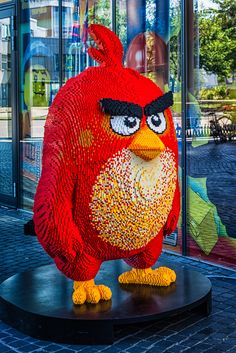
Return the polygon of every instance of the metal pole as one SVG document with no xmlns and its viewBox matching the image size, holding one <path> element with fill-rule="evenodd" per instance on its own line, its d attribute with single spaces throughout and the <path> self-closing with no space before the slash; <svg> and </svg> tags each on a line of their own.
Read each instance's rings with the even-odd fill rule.
<svg viewBox="0 0 236 353">
<path fill-rule="evenodd" d="M 63 82 L 63 68 L 64 64 L 63 57 L 63 46 L 62 39 L 63 41 L 62 34 L 62 0 L 58 0 L 59 10 L 59 83 L 60 87 L 62 86 Z"/>
<path fill-rule="evenodd" d="M 186 177 L 187 179 L 186 166 L 187 162 L 186 153 L 186 129 L 187 113 L 186 109 L 187 97 L 187 62 L 186 58 L 187 52 L 187 15 L 186 17 L 187 12 L 186 9 L 188 0 L 182 0 L 181 5 L 181 15 L 182 13 L 181 20 L 181 61 L 182 93 L 182 97 L 181 101 L 182 105 L 182 148 L 181 152 L 182 152 L 181 156 L 182 178 L 182 254 L 187 256 L 187 184 Z"/>
<path fill-rule="evenodd" d="M 116 33 L 116 0 L 111 0 L 112 12 L 112 31 Z"/>
<path fill-rule="evenodd" d="M 21 188 L 22 188 L 21 183 L 21 164 L 20 145 L 20 141 L 22 137 L 22 120 L 20 120 L 20 113 L 23 107 L 21 107 L 20 87 L 21 87 L 21 76 L 20 64 L 19 64 L 21 59 L 20 56 L 20 40 L 21 40 L 19 31 L 21 20 L 21 6 L 20 1 L 17 1 L 16 4 L 16 19 L 15 17 L 16 23 L 16 72 L 15 70 L 16 78 L 16 91 L 15 89 L 16 95 L 16 135 L 17 135 L 16 140 L 17 147 L 16 148 L 17 162 L 16 167 L 17 173 L 16 182 L 18 187 L 17 188 L 17 202 L 16 207 L 21 209 L 22 205 Z"/>
</svg>

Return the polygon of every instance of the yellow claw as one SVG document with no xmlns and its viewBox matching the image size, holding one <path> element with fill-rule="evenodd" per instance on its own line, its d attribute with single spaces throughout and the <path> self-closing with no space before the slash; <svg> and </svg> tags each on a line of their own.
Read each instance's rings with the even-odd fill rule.
<svg viewBox="0 0 236 353">
<path fill-rule="evenodd" d="M 72 296 L 72 300 L 74 304 L 84 304 L 84 303 L 86 300 L 86 293 L 84 289 L 84 288 L 79 289 L 81 290 L 77 290 L 73 292 Z"/>
<path fill-rule="evenodd" d="M 167 267 L 160 267 L 157 269 L 155 270 L 158 271 L 160 273 L 166 274 L 170 277 L 171 281 L 171 282 L 175 282 L 176 280 L 176 275 L 175 271 Z"/>
<path fill-rule="evenodd" d="M 110 300 L 112 296 L 112 293 L 110 288 L 104 285 L 98 285 L 97 287 L 100 293 L 102 301 L 103 300 Z"/>
<path fill-rule="evenodd" d="M 119 283 L 126 284 L 142 284 L 156 286 L 168 286 L 173 282 L 175 282 L 176 278 L 176 273 L 172 270 L 166 267 L 161 267 L 159 268 L 154 270 L 150 268 L 146 269 L 133 269 L 120 275 L 118 279 Z"/>
<path fill-rule="evenodd" d="M 110 288 L 104 285 L 95 285 L 94 280 L 91 280 L 87 281 L 75 281 L 73 287 L 74 291 L 72 295 L 72 299 L 74 304 L 76 304 L 80 305 L 86 303 L 84 302 L 96 304 L 101 300 L 110 300 L 112 296 L 112 292 L 111 292 Z"/>
</svg>

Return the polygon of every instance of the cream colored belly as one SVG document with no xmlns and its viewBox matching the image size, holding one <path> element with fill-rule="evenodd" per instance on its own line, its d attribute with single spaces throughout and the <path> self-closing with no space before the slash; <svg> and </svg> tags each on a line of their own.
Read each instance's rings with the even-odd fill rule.
<svg viewBox="0 0 236 353">
<path fill-rule="evenodd" d="M 176 186 L 177 172 L 175 166 L 174 155 L 168 148 L 156 158 L 150 161 L 145 161 L 137 156 L 129 150 L 124 149 L 107 162 L 98 177 L 93 189 L 92 199 L 90 204 L 91 212 L 91 220 L 94 226 L 99 231 L 99 236 L 105 241 L 124 250 L 132 250 L 140 248 L 144 246 L 157 235 L 166 222 L 168 216 L 171 209 Z"/>
</svg>

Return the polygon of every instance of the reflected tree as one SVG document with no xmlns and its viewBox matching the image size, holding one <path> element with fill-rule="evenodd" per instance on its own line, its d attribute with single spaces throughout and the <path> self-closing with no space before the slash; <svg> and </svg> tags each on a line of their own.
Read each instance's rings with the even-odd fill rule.
<svg viewBox="0 0 236 353">
<path fill-rule="evenodd" d="M 236 31 L 235 27 L 236 13 L 236 5 L 234 1 L 224 0 L 213 0 L 214 3 L 218 5 L 218 9 L 207 9 L 199 11 L 199 21 L 200 43 L 200 67 L 204 69 L 209 73 L 213 73 L 217 75 L 220 81 L 225 81 L 225 79 L 231 77 L 236 70 L 236 58 L 235 54 L 236 48 Z"/>
</svg>

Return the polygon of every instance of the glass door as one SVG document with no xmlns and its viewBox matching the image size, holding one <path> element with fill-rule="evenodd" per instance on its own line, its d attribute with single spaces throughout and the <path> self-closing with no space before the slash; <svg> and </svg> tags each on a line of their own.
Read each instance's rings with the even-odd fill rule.
<svg viewBox="0 0 236 353">
<path fill-rule="evenodd" d="M 11 206 L 16 206 L 16 183 L 17 169 L 16 146 L 16 120 L 15 91 L 15 62 L 14 58 L 15 54 L 14 41 L 14 8 L 6 8 L 2 9 L 0 8 L 0 203 Z"/>
</svg>

